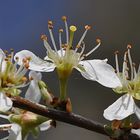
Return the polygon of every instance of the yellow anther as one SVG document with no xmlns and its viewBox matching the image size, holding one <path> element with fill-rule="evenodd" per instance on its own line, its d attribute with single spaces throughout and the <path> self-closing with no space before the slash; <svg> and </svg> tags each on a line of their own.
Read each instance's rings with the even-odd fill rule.
<svg viewBox="0 0 140 140">
<path fill-rule="evenodd" d="M 86 30 L 90 30 L 91 28 L 91 26 L 87 25 L 85 27 Z"/>
<path fill-rule="evenodd" d="M 62 16 L 62 20 L 65 21 L 67 20 L 67 17 L 66 16 Z"/>
<path fill-rule="evenodd" d="M 45 35 L 41 35 L 41 37 L 39 37 L 43 40 L 46 40 L 47 42 L 47 36 Z"/>
<path fill-rule="evenodd" d="M 77 30 L 76 26 L 72 25 L 71 27 L 70 25 L 70 29 L 73 33 L 74 32 Z"/>
</svg>

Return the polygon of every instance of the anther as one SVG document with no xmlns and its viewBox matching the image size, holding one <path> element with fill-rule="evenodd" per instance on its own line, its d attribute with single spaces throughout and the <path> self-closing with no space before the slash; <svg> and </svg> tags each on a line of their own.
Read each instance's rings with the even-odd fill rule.
<svg viewBox="0 0 140 140">
<path fill-rule="evenodd" d="M 132 66 L 135 67 L 137 65 L 134 63 L 132 63 Z"/>
<path fill-rule="evenodd" d="M 22 61 L 23 63 L 27 63 L 27 59 L 25 58 L 23 58 Z"/>
<path fill-rule="evenodd" d="M 91 26 L 87 25 L 85 27 L 86 30 L 90 30 L 91 28 Z"/>
<path fill-rule="evenodd" d="M 63 31 L 63 29 L 59 29 L 59 32 L 62 33 Z"/>
<path fill-rule="evenodd" d="M 33 79 L 33 77 L 30 77 L 29 80 L 32 81 Z"/>
<path fill-rule="evenodd" d="M 97 43 L 101 43 L 101 41 L 98 37 L 96 40 Z"/>
<path fill-rule="evenodd" d="M 19 57 L 18 57 L 15 58 L 17 62 L 19 59 Z"/>
<path fill-rule="evenodd" d="M 8 51 L 6 50 L 3 51 L 5 52 L 3 53 L 8 54 Z"/>
<path fill-rule="evenodd" d="M 30 55 L 29 57 L 26 57 L 26 58 L 29 62 L 31 59 Z"/>
<path fill-rule="evenodd" d="M 27 70 L 29 67 L 29 63 L 25 63 L 24 66 Z"/>
<path fill-rule="evenodd" d="M 53 23 L 50 19 L 48 22 L 48 26 L 49 25 L 53 26 Z"/>
<path fill-rule="evenodd" d="M 48 27 L 49 29 L 53 29 L 53 22 L 52 21 L 48 21 Z"/>
<path fill-rule="evenodd" d="M 28 79 L 24 76 L 20 79 L 24 82 L 28 81 L 26 80 Z"/>
<path fill-rule="evenodd" d="M 129 43 L 127 46 L 127 49 L 131 49 L 132 47 Z"/>
<path fill-rule="evenodd" d="M 116 55 L 120 52 L 118 50 L 113 53 Z"/>
<path fill-rule="evenodd" d="M 14 49 L 12 48 L 9 50 L 12 52 L 14 52 Z"/>
<path fill-rule="evenodd" d="M 66 16 L 62 16 L 62 20 L 65 21 L 67 20 L 67 17 Z"/>
<path fill-rule="evenodd" d="M 45 34 L 43 36 L 42 34 L 40 38 L 43 40 L 46 40 L 47 42 L 47 37 Z"/>
</svg>

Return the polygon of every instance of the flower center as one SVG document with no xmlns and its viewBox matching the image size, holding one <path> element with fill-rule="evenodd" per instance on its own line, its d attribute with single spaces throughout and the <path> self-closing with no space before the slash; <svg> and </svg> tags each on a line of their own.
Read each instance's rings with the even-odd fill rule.
<svg viewBox="0 0 140 140">
<path fill-rule="evenodd" d="M 122 86 L 123 87 L 119 88 L 114 89 L 115 92 L 120 93 L 128 93 L 130 94 L 135 98 L 139 100 L 140 100 L 140 65 L 137 72 L 136 69 L 135 65 L 132 60 L 131 54 L 130 53 L 131 45 L 128 45 L 127 47 L 127 51 L 125 52 L 124 56 L 123 60 L 124 59 L 122 68 L 122 72 L 121 73 L 119 72 L 118 55 L 118 51 L 115 52 L 116 69 L 116 72 L 122 84 Z"/>
</svg>

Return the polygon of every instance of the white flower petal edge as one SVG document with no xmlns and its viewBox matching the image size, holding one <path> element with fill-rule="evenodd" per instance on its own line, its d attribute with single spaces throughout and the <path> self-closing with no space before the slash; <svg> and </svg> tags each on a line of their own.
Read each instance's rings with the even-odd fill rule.
<svg viewBox="0 0 140 140">
<path fill-rule="evenodd" d="M 139 120 L 140 120 L 140 108 L 137 106 L 135 106 L 135 113 Z"/>
<path fill-rule="evenodd" d="M 0 92 L 0 110 L 1 112 L 5 112 L 9 110 L 11 108 L 12 108 L 13 103 L 11 99 L 4 94 L 5 93 Z"/>
<path fill-rule="evenodd" d="M 29 58 L 31 59 L 29 63 L 29 69 L 31 70 L 43 72 L 49 72 L 54 71 L 55 67 L 56 66 L 52 63 L 51 63 L 44 61 L 31 52 L 27 50 L 23 50 L 15 54 L 14 59 L 16 62 L 18 57 L 18 63 L 19 65 L 23 65 L 23 59 Z"/>
<path fill-rule="evenodd" d="M 21 129 L 21 127 L 17 124 L 13 123 L 11 129 L 9 131 L 9 136 L 8 140 L 22 140 Z"/>
<path fill-rule="evenodd" d="M 30 84 L 28 89 L 25 95 L 25 98 L 34 102 L 38 102 L 37 103 L 40 101 L 41 97 L 41 95 L 40 90 L 38 86 L 38 81 L 41 80 L 42 76 L 42 74 L 40 72 L 30 71 L 29 76 L 30 79 L 32 76 L 33 79 Z"/>
<path fill-rule="evenodd" d="M 40 130 L 43 131 L 47 130 L 51 127 L 50 122 L 51 124 L 52 120 L 49 120 L 45 122 L 40 125 L 39 126 Z"/>
<path fill-rule="evenodd" d="M 140 137 L 140 129 L 133 129 L 132 128 L 131 133 L 138 135 L 139 139 Z"/>
<path fill-rule="evenodd" d="M 132 96 L 128 94 L 125 94 L 116 101 L 106 109 L 105 108 L 104 113 L 103 115 L 106 119 L 111 121 L 114 120 L 121 120 L 125 118 L 134 113 L 135 113 L 135 109 L 136 105 L 135 104 Z"/>
<path fill-rule="evenodd" d="M 94 60 L 89 60 L 81 61 L 80 63 L 83 67 L 86 70 L 84 71 L 83 71 L 79 69 L 76 70 L 79 70 L 81 72 L 82 76 L 89 80 L 97 81 L 98 82 L 104 86 L 112 88 L 121 87 L 122 85 L 112 66 L 106 63 L 107 61 L 107 59 L 103 60 L 96 59 Z"/>
</svg>

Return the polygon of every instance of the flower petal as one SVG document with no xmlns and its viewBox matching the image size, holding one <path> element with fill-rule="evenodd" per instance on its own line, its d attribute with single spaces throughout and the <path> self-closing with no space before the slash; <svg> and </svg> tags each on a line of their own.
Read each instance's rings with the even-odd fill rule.
<svg viewBox="0 0 140 140">
<path fill-rule="evenodd" d="M 116 101 L 106 109 L 105 108 L 104 113 L 103 115 L 106 119 L 111 121 L 114 120 L 121 120 L 134 113 L 135 109 L 135 104 L 133 99 L 131 95 L 127 94 L 125 94 Z"/>
<path fill-rule="evenodd" d="M 43 131 L 47 130 L 51 127 L 50 122 L 51 124 L 52 120 L 49 120 L 45 122 L 40 125 L 39 126 L 40 130 Z"/>
<path fill-rule="evenodd" d="M 16 62 L 16 58 L 18 57 L 18 64 L 21 65 L 23 64 L 23 59 L 28 58 L 30 57 L 31 59 L 29 63 L 29 69 L 42 72 L 50 72 L 54 70 L 55 69 L 55 65 L 52 63 L 47 62 L 41 59 L 31 52 L 27 50 L 23 50 L 15 54 L 14 58 Z"/>
<path fill-rule="evenodd" d="M 12 108 L 13 103 L 10 98 L 5 95 L 4 93 L 0 92 L 0 110 L 1 112 L 5 112 L 9 110 L 11 108 Z"/>
<path fill-rule="evenodd" d="M 135 105 L 135 113 L 139 120 L 140 120 L 140 108 L 139 107 Z"/>
<path fill-rule="evenodd" d="M 17 124 L 13 123 L 15 124 L 12 124 L 12 126 L 10 130 L 9 131 L 10 135 L 9 133 L 9 136 L 8 140 L 22 140 L 21 129 L 21 127 Z"/>
<path fill-rule="evenodd" d="M 30 83 L 29 87 L 25 95 L 25 98 L 34 102 L 38 102 L 37 103 L 40 101 L 41 97 L 41 95 L 40 90 L 38 85 L 38 81 L 41 80 L 42 76 L 40 72 L 36 73 L 38 72 L 33 71 L 32 70 L 29 74 L 30 79 L 32 76 L 33 79 Z"/>
<path fill-rule="evenodd" d="M 97 81 L 98 82 L 104 86 L 112 88 L 121 87 L 122 85 L 119 79 L 114 71 L 113 67 L 105 62 L 107 61 L 105 60 L 101 60 L 95 59 L 97 60 L 91 60 L 81 61 L 80 63 L 83 67 L 86 70 L 84 71 L 83 71 L 79 69 L 76 70 L 79 70 L 81 72 L 82 76 L 89 80 Z"/>
<path fill-rule="evenodd" d="M 140 129 L 131 129 L 131 133 L 138 135 L 139 139 L 140 137 Z"/>
</svg>

